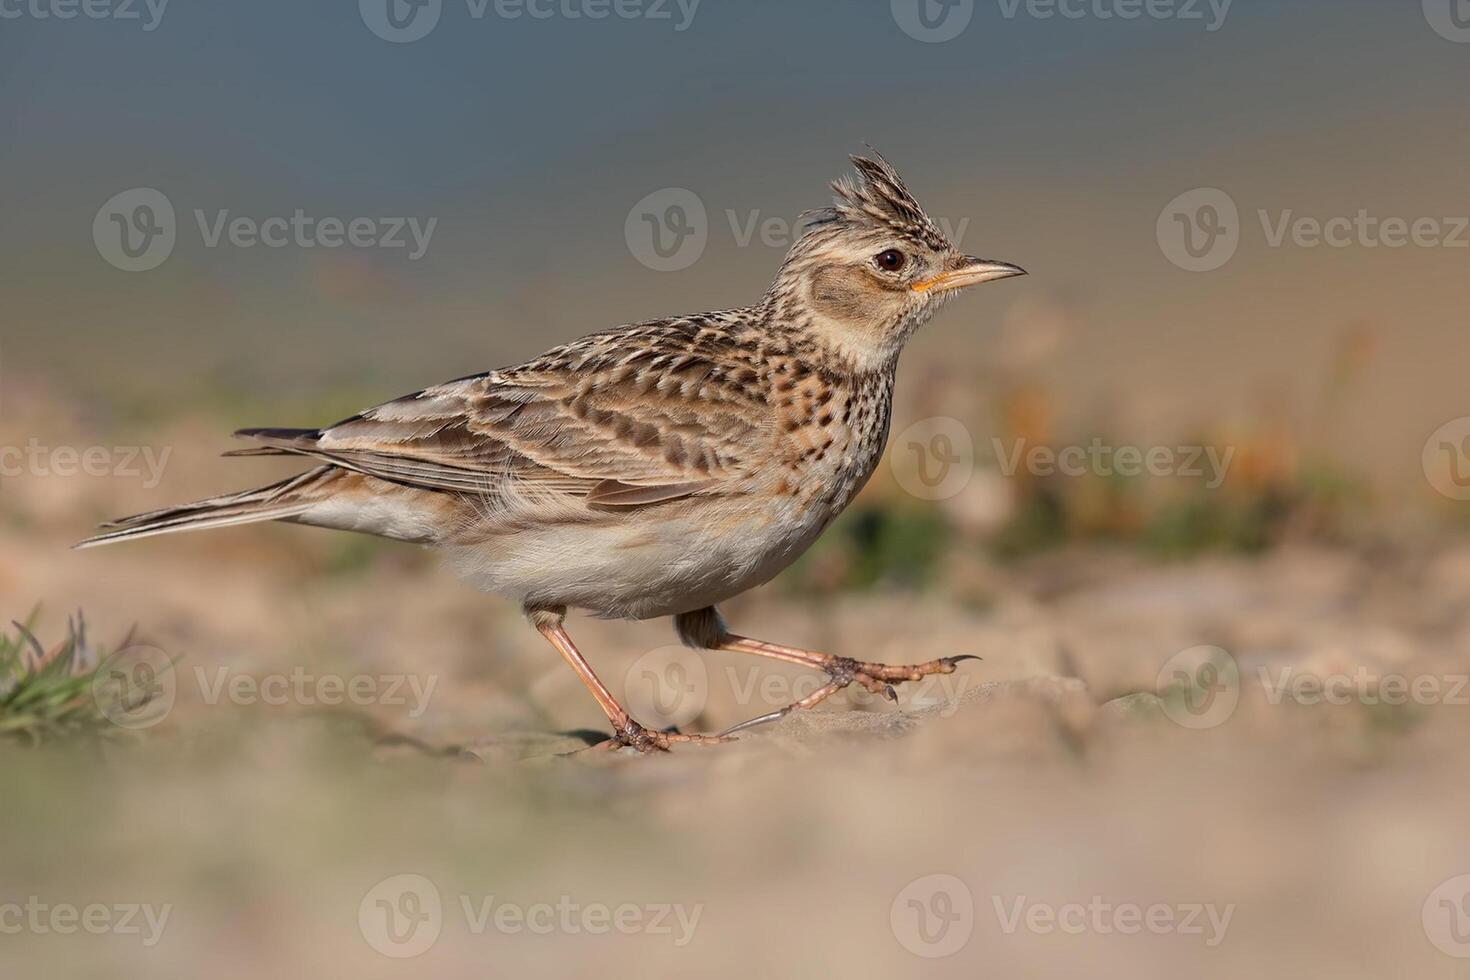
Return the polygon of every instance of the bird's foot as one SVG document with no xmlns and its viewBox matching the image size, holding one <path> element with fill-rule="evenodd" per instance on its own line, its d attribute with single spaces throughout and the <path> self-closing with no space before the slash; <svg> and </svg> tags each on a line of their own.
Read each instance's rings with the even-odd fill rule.
<svg viewBox="0 0 1470 980">
<path fill-rule="evenodd" d="M 829 683 L 802 699 L 775 711 L 737 724 L 720 733 L 720 737 L 726 737 L 759 725 L 778 720 L 796 710 L 810 708 L 853 683 L 858 683 L 871 693 L 896 703 L 899 699 L 894 684 L 921 680 L 925 677 L 937 674 L 952 674 L 961 661 L 982 659 L 972 654 L 937 659 L 919 664 L 903 665 L 890 665 L 861 661 L 845 657 L 829 657 L 821 665 L 830 678 Z"/>
<path fill-rule="evenodd" d="M 871 693 L 897 703 L 898 697 L 894 684 L 921 680 L 925 677 L 937 674 L 952 674 L 958 663 L 967 660 L 980 660 L 976 655 L 962 655 L 933 660 L 919 664 L 895 665 L 858 661 L 852 658 L 834 657 L 823 667 L 831 679 L 831 683 L 822 689 L 813 704 L 854 683 L 858 683 Z M 811 706 L 797 701 L 790 708 Z"/>
<path fill-rule="evenodd" d="M 833 658 L 835 662 L 826 668 L 829 675 L 836 681 L 840 677 L 849 677 L 848 683 L 855 681 L 861 684 L 872 693 L 881 695 L 892 701 L 898 701 L 893 684 L 921 680 L 925 677 L 938 674 L 953 674 L 958 663 L 968 660 L 980 660 L 979 656 L 969 655 L 960 656 L 940 658 L 918 664 L 894 665 L 857 661 L 850 658 Z"/>
<path fill-rule="evenodd" d="M 727 733 L 715 735 L 689 734 L 652 730 L 630 718 L 605 742 L 601 743 L 599 747 L 614 750 L 630 747 L 644 754 L 669 751 L 672 745 L 682 743 L 709 745 L 736 740 Z"/>
</svg>

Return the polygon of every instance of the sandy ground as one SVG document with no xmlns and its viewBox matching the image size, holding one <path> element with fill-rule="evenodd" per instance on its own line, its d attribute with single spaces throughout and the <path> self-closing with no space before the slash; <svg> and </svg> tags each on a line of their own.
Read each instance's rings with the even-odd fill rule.
<svg viewBox="0 0 1470 980">
<path fill-rule="evenodd" d="M 42 604 L 38 633 L 58 639 L 66 612 L 84 607 L 95 640 L 114 643 L 136 624 L 135 642 L 105 676 L 155 695 L 102 743 L 0 744 L 0 976 L 110 978 L 665 974 L 901 976 L 1463 976 L 1470 951 L 1470 773 L 1462 752 L 1470 726 L 1470 542 L 1450 537 L 1359 547 L 1289 546 L 1259 557 L 1207 557 L 1161 565 L 1126 550 L 1060 550 L 1003 568 L 957 547 L 921 593 L 885 589 L 802 598 L 782 579 L 725 607 L 733 627 L 755 636 L 893 663 L 973 653 L 957 673 L 901 689 L 897 706 L 857 690 L 721 745 L 645 757 L 587 747 L 606 726 L 592 699 L 511 606 L 463 587 L 421 550 L 306 529 L 270 525 L 72 553 L 90 520 L 219 489 L 224 474 L 177 464 L 162 490 L 132 479 L 20 479 L 0 487 L 0 617 L 19 620 Z M 712 732 L 810 693 L 822 679 L 780 662 L 676 648 L 669 625 L 574 619 L 570 628 L 604 678 L 646 723 Z M 199 461 L 219 439 L 190 422 L 158 440 Z"/>
<path fill-rule="evenodd" d="M 86 553 L 59 553 L 46 522 L 7 533 L 0 564 L 7 618 L 44 599 L 54 628 L 62 610 L 84 604 L 98 637 L 140 624 L 138 661 L 175 661 L 140 729 L 103 747 L 3 748 L 0 869 L 5 976 L 107 977 L 610 975 L 625 974 L 923 976 L 1460 976 L 1470 947 L 1467 763 L 1470 545 L 1437 544 L 1410 551 L 1290 548 L 1259 559 L 1215 558 L 1158 566 L 1122 552 L 1065 552 L 985 575 L 984 603 L 882 592 L 803 602 L 772 587 L 729 606 L 731 622 L 752 634 L 895 662 L 969 652 L 985 658 L 888 704 L 852 694 L 724 744 L 649 758 L 585 748 L 601 716 L 572 676 L 506 604 L 471 593 L 412 549 L 393 549 L 334 576 L 330 535 L 290 528 L 251 529 Z M 646 718 L 712 731 L 811 691 L 817 679 L 782 664 L 675 649 L 668 626 L 576 620 L 572 628 L 606 678 Z M 97 936 L 55 908 L 96 906 Z"/>
</svg>

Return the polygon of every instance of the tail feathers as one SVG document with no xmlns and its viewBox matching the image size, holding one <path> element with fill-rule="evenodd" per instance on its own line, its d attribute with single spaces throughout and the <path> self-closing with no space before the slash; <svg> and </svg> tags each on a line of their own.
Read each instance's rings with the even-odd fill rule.
<svg viewBox="0 0 1470 980">
<path fill-rule="evenodd" d="M 306 454 L 314 448 L 321 433 L 316 429 L 266 428 L 249 428 L 238 430 L 233 434 L 237 437 L 250 438 L 266 443 L 267 445 L 228 451 L 221 455 L 229 457 Z"/>
<path fill-rule="evenodd" d="M 268 486 L 239 493 L 219 496 L 184 505 L 144 513 L 102 524 L 103 532 L 74 545 L 78 549 L 179 531 L 215 528 L 291 517 L 303 513 L 316 503 L 316 496 L 301 493 L 328 478 L 333 468 L 324 466 Z"/>
<path fill-rule="evenodd" d="M 269 443 L 282 444 L 291 448 L 311 448 L 321 434 L 321 430 L 298 428 L 278 428 L 267 427 L 241 429 L 234 432 L 235 437 L 251 438 Z"/>
<path fill-rule="evenodd" d="M 290 455 L 296 454 L 293 450 L 266 446 L 268 447 L 256 447 L 226 451 L 220 454 L 224 457 L 267 456 Z"/>
<path fill-rule="evenodd" d="M 310 505 L 302 504 L 278 509 L 249 508 L 221 509 L 212 512 L 200 513 L 184 507 L 173 513 L 177 516 L 163 516 L 155 521 L 96 535 L 77 543 L 73 548 L 82 549 L 128 540 L 132 540 L 179 531 L 209 529 L 290 517 L 304 512 Z"/>
</svg>

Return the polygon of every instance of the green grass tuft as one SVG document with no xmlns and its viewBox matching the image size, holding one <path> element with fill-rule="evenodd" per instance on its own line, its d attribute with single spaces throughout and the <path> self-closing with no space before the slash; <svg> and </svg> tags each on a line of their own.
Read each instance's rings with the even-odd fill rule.
<svg viewBox="0 0 1470 980">
<path fill-rule="evenodd" d="M 33 613 L 26 623 L 12 622 L 11 629 L 0 634 L 0 737 L 39 744 L 77 735 L 108 736 L 125 731 L 111 722 L 119 707 L 115 686 L 97 681 L 109 658 L 89 644 L 85 621 L 80 613 L 68 621 L 67 636 L 48 651 L 32 632 L 36 617 Z M 127 648 L 131 636 L 118 647 Z"/>
</svg>

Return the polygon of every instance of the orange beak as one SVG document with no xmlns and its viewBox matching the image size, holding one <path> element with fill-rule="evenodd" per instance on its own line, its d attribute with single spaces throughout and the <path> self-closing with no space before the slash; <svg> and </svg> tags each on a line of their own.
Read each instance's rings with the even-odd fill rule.
<svg viewBox="0 0 1470 980">
<path fill-rule="evenodd" d="M 1012 264 L 965 255 L 959 255 L 949 260 L 950 268 L 935 276 L 912 285 L 911 289 L 916 292 L 943 292 L 968 286 L 1027 274 L 1025 270 Z"/>
</svg>

